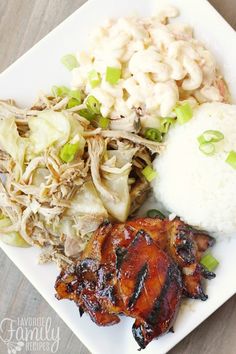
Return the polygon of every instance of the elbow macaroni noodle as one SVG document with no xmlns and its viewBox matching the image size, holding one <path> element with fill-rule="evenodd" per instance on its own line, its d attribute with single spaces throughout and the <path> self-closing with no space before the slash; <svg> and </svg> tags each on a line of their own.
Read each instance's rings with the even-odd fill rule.
<svg viewBox="0 0 236 354">
<path fill-rule="evenodd" d="M 142 117 L 141 124 L 145 125 L 145 118 L 152 123 L 155 118 L 173 116 L 173 110 L 177 104 L 187 100 L 192 105 L 199 103 L 213 101 L 223 102 L 228 100 L 228 93 L 227 88 L 221 76 L 211 53 L 198 41 L 193 36 L 193 32 L 190 26 L 179 23 L 169 23 L 169 18 L 178 16 L 178 11 L 171 6 L 154 17 L 146 18 L 120 18 L 116 20 L 110 20 L 102 27 L 96 30 L 91 39 L 91 45 L 88 53 L 79 52 L 77 56 L 79 67 L 73 70 L 72 87 L 85 90 L 86 94 L 92 94 L 101 102 L 101 114 L 112 119 L 129 118 L 134 116 L 135 109 L 142 108 Z M 109 66 L 122 69 L 122 76 L 116 85 L 110 85 L 106 80 L 106 69 Z M 95 88 L 91 88 L 88 79 L 88 73 L 94 69 L 101 74 L 101 84 Z"/>
</svg>

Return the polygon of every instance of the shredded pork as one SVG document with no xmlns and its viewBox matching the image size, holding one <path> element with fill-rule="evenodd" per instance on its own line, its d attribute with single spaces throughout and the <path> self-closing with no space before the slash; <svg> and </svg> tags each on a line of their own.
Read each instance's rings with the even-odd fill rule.
<svg viewBox="0 0 236 354">
<path fill-rule="evenodd" d="M 59 266 L 72 263 L 73 257 L 77 257 L 84 248 L 93 231 L 106 219 L 125 221 L 130 214 L 141 205 L 149 189 L 149 185 L 142 175 L 141 170 L 146 166 L 151 164 L 153 153 L 161 153 L 163 145 L 146 139 L 130 131 L 110 130 L 103 130 L 78 114 L 78 107 L 67 109 L 68 98 L 61 99 L 40 95 L 38 100 L 31 109 L 22 109 L 16 106 L 13 101 L 0 101 L 0 136 L 1 134 L 1 123 L 8 124 L 12 119 L 12 124 L 16 127 L 14 144 L 21 153 L 21 160 L 17 154 L 12 155 L 13 145 L 5 145 L 0 142 L 0 169 L 1 173 L 0 192 L 0 203 L 1 217 L 8 220 L 7 226 L 0 225 L 0 234 L 15 232 L 31 246 L 37 246 L 43 249 L 39 262 L 55 261 Z M 32 146 L 38 142 L 31 141 L 31 134 L 32 124 L 45 117 L 40 115 L 44 112 L 55 114 L 61 113 L 71 124 L 71 134 L 75 137 L 76 128 L 80 131 L 80 139 L 84 144 L 72 161 L 67 163 L 60 158 L 62 137 L 39 152 L 35 153 Z M 47 130 L 38 136 L 36 128 L 36 138 L 40 139 L 47 135 Z M 51 129 L 51 120 L 49 120 L 48 129 Z"/>
</svg>

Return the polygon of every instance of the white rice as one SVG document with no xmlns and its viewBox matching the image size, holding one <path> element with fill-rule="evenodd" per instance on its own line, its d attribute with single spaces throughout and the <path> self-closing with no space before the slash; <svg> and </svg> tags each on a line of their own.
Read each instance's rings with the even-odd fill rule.
<svg viewBox="0 0 236 354">
<path fill-rule="evenodd" d="M 168 211 L 177 215 L 188 224 L 204 229 L 210 232 L 219 232 L 230 233 L 236 231 L 236 170 L 225 161 L 229 152 L 232 150 L 236 151 L 236 106 L 217 103 L 209 103 L 201 106 L 196 110 L 194 116 L 191 121 L 181 126 L 177 124 L 172 128 L 167 137 L 166 142 L 166 148 L 162 155 L 156 158 L 154 162 L 154 166 L 159 175 L 153 184 L 155 196 L 162 203 Z M 199 144 L 197 137 L 205 131 L 210 129 L 217 130 L 224 134 L 224 140 L 215 144 L 216 152 L 213 156 L 206 156 L 199 149 Z"/>
</svg>

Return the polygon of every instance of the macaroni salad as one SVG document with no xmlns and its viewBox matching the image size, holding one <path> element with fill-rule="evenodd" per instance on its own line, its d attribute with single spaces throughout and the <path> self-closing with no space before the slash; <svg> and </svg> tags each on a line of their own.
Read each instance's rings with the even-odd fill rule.
<svg viewBox="0 0 236 354">
<path fill-rule="evenodd" d="M 169 22 L 171 18 L 178 16 L 178 10 L 169 6 L 155 17 L 141 18 L 136 17 L 122 18 L 107 21 L 104 25 L 96 30 L 91 38 L 90 48 L 87 53 L 79 51 L 76 56 L 79 66 L 72 70 L 72 88 L 84 90 L 86 94 L 93 95 L 101 104 L 101 112 L 103 116 L 111 118 L 110 129 L 119 130 L 137 131 L 137 124 L 143 128 L 151 127 L 159 129 L 161 118 L 175 117 L 175 107 L 187 101 L 192 107 L 199 103 L 216 101 L 221 102 L 228 102 L 228 91 L 225 83 L 218 69 L 213 55 L 205 48 L 203 44 L 194 38 L 192 29 L 189 25 Z M 96 81 L 90 81 L 92 76 Z"/>
</svg>

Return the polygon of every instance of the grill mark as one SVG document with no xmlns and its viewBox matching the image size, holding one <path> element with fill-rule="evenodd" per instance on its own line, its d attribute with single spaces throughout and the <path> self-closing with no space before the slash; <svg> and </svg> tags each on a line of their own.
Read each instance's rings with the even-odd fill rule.
<svg viewBox="0 0 236 354">
<path fill-rule="evenodd" d="M 161 307 L 163 300 L 169 289 L 169 287 L 174 278 L 177 276 L 176 271 L 177 269 L 175 264 L 173 262 L 168 268 L 164 286 L 163 285 L 160 296 L 156 298 L 154 305 L 148 316 L 146 321 L 149 325 L 154 326 L 158 323 L 157 319 L 160 314 Z"/>
<path fill-rule="evenodd" d="M 117 247 L 115 251 L 116 257 L 116 270 L 118 271 L 120 268 L 123 261 L 123 259 L 127 252 L 127 249 L 121 247 Z"/>
<path fill-rule="evenodd" d="M 140 237 L 143 236 L 145 239 L 148 245 L 151 245 L 149 244 L 153 243 L 153 241 L 149 234 L 143 230 L 142 229 L 138 231 L 135 237 L 131 243 L 130 245 L 133 246 L 135 246 L 137 242 L 138 242 Z"/>
<path fill-rule="evenodd" d="M 146 261 L 145 263 L 142 267 L 137 274 L 137 276 L 134 290 L 133 294 L 129 300 L 128 306 L 128 310 L 129 309 L 134 306 L 134 305 L 139 297 L 143 289 L 144 283 L 146 278 L 148 274 L 148 267 Z"/>
</svg>

